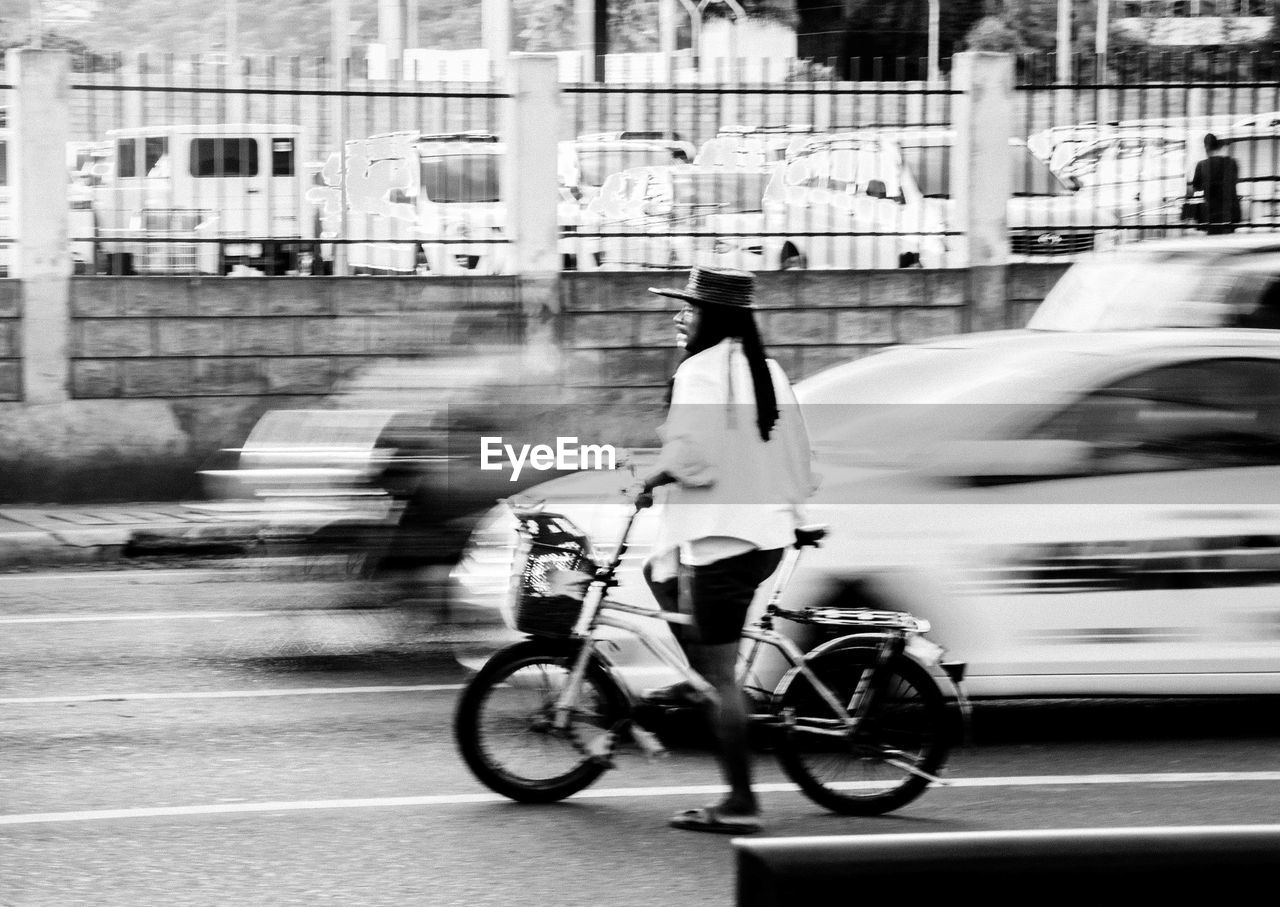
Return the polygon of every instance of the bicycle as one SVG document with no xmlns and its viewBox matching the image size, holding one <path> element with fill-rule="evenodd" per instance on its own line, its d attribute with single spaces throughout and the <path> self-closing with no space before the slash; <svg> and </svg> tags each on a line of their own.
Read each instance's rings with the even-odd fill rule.
<svg viewBox="0 0 1280 907">
<path fill-rule="evenodd" d="M 509 623 L 530 637 L 495 653 L 466 685 L 455 713 L 454 732 L 462 757 L 475 776 L 490 789 L 517 802 L 551 803 L 583 790 L 614 765 L 614 753 L 628 740 L 651 758 L 666 754 L 658 736 L 638 721 L 636 701 L 617 677 L 596 631 L 605 626 L 635 634 L 646 649 L 704 694 L 713 688 L 691 669 L 673 642 L 649 631 L 632 617 L 688 624 L 689 617 L 608 599 L 635 519 L 645 505 L 637 499 L 612 557 L 597 566 L 589 539 L 565 516 L 508 500 L 518 522 L 519 539 Z M 784 772 L 811 800 L 838 814 L 869 816 L 890 812 L 916 799 L 938 776 L 957 731 L 947 699 L 929 669 L 936 666 L 951 682 L 965 729 L 969 707 L 961 685 L 964 663 L 943 661 L 943 649 L 923 637 L 929 625 L 907 613 L 863 608 L 782 608 L 778 603 L 804 549 L 820 545 L 825 529 L 797 529 L 794 551 L 780 571 L 762 615 L 744 628 L 743 639 L 752 643 L 739 661 L 739 678 L 752 703 L 750 722 L 777 729 L 774 752 Z M 806 652 L 772 626 L 777 618 L 839 630 L 841 634 Z M 780 651 L 789 667 L 773 690 L 751 685 L 755 663 L 765 645 Z"/>
</svg>

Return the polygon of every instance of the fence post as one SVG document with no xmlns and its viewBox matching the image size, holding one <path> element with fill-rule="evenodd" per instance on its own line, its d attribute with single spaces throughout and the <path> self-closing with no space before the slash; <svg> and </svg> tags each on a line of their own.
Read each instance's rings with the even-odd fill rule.
<svg viewBox="0 0 1280 907">
<path fill-rule="evenodd" d="M 529 315 L 558 312 L 558 280 L 561 264 L 558 246 L 559 230 L 557 214 L 559 196 L 557 160 L 560 135 L 560 96 L 557 57 L 552 54 L 512 54 L 508 62 L 506 84 L 509 97 L 504 106 L 504 138 L 506 149 L 500 192 L 505 200 L 511 272 L 518 276 L 523 310 Z"/>
<path fill-rule="evenodd" d="M 959 263 L 969 268 L 969 331 L 1001 329 L 1006 323 L 1006 284 L 1009 247 L 1007 204 L 1012 190 L 1009 140 L 1013 135 L 1013 56 L 986 52 L 964 52 L 953 56 L 952 85 L 958 92 L 953 110 L 956 138 L 951 162 L 955 227 L 962 235 L 958 237 Z"/>
<path fill-rule="evenodd" d="M 70 283 L 72 264 L 68 238 L 68 175 L 65 160 L 70 131 L 69 78 L 69 55 L 63 51 L 25 48 L 7 51 L 7 69 L 12 75 L 11 135 L 9 156 L 14 246 L 11 275 L 21 279 L 22 297 L 21 339 L 23 400 L 29 404 L 61 403 L 69 399 Z"/>
</svg>

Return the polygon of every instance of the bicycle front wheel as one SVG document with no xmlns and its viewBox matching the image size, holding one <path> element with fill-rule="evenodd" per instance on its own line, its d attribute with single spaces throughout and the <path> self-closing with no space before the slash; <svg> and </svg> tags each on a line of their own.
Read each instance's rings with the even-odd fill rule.
<svg viewBox="0 0 1280 907">
<path fill-rule="evenodd" d="M 464 760 L 476 777 L 491 790 L 517 801 L 535 803 L 556 802 L 591 785 L 605 771 L 606 737 L 626 716 L 626 698 L 598 662 L 592 660 L 570 711 L 558 717 L 556 706 L 572 672 L 574 652 L 571 647 L 550 646 L 536 641 L 517 644 L 497 654 L 476 674 L 463 693 L 455 717 L 455 738 Z"/>
<path fill-rule="evenodd" d="M 880 669 L 882 673 L 874 682 L 870 707 L 857 730 L 851 732 L 806 676 L 797 672 L 785 679 L 776 694 L 779 707 L 790 726 L 780 738 L 777 755 L 786 774 L 816 803 L 839 814 L 866 816 L 883 814 L 911 802 L 924 791 L 945 760 L 948 747 L 946 704 L 938 685 L 920 665 L 904 656 L 896 656 Z M 824 653 L 807 664 L 844 707 L 849 710 L 861 674 L 873 666 L 877 649 L 860 647 Z"/>
</svg>

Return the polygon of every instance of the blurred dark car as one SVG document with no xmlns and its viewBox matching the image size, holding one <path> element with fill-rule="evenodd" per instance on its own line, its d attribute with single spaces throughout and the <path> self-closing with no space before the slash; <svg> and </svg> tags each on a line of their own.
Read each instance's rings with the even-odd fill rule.
<svg viewBox="0 0 1280 907">
<path fill-rule="evenodd" d="M 272 410 L 263 415 L 240 447 L 224 452 L 234 458 L 227 467 L 201 470 L 200 477 L 206 499 L 269 511 L 285 523 L 291 514 L 316 527 L 312 540 L 331 549 L 364 550 L 368 572 L 407 570 L 455 563 L 479 515 L 498 501 L 570 470 L 525 459 L 515 468 L 503 445 L 510 445 L 516 457 L 541 444 L 554 448 L 559 437 L 573 437 L 573 409 L 563 404 L 546 351 L 519 349 L 471 353 L 419 362 L 381 365 L 355 378 L 317 408 Z"/>
</svg>

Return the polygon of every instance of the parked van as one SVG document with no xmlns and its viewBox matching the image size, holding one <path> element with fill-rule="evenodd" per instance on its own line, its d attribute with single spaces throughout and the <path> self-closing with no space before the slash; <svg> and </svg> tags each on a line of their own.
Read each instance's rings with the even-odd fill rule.
<svg viewBox="0 0 1280 907">
<path fill-rule="evenodd" d="M 346 142 L 345 173 L 333 155 L 322 172 L 326 185 L 312 190 L 311 198 L 325 200 L 325 236 L 336 236 L 345 228 L 348 261 L 353 273 L 494 274 L 509 272 L 506 215 L 500 184 L 506 146 L 492 134 L 476 132 L 429 134 L 401 131 Z M 557 209 L 561 226 L 576 228 L 581 216 L 577 201 L 565 192 Z M 573 235 L 565 235 L 558 243 L 563 256 L 577 252 Z M 346 203 L 345 227 L 340 226 L 342 198 Z"/>
<path fill-rule="evenodd" d="M 298 271 L 315 238 L 314 217 L 306 198 L 307 176 L 301 162 L 301 126 L 257 123 L 134 127 L 107 132 L 114 151 L 108 176 L 94 190 L 101 264 L 110 273 L 196 273 L 229 274 L 245 268 L 278 275 Z"/>
<path fill-rule="evenodd" d="M 345 182 L 347 257 L 353 273 L 497 274 L 505 267 L 505 217 L 498 192 L 503 146 L 489 133 L 424 134 L 412 131 L 398 131 L 345 142 L 345 170 L 332 158 L 323 171 L 329 194 L 338 196 Z M 325 234 L 341 232 L 334 216 Z M 331 204 L 326 210 L 340 215 Z"/>
</svg>

